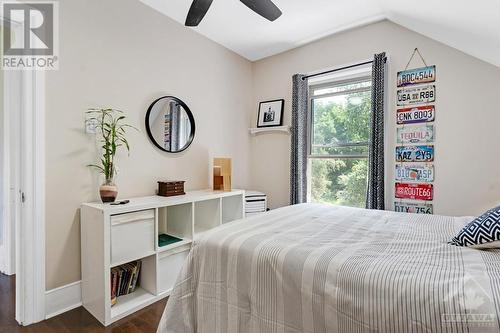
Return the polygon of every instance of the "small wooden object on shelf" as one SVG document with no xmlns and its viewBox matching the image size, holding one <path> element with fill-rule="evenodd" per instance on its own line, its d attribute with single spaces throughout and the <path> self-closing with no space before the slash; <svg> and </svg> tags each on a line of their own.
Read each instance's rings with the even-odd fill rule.
<svg viewBox="0 0 500 333">
<path fill-rule="evenodd" d="M 213 167 L 213 190 L 231 191 L 231 176 L 232 172 L 231 163 L 231 158 L 214 158 Z"/>
<path fill-rule="evenodd" d="M 172 196 L 183 195 L 185 194 L 184 189 L 184 185 L 185 181 L 159 181 L 158 184 L 158 195 L 167 197 Z"/>
</svg>

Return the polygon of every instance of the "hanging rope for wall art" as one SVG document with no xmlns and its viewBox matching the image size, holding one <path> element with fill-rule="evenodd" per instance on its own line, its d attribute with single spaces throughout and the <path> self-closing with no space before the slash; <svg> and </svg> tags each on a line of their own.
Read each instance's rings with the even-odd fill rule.
<svg viewBox="0 0 500 333">
<path fill-rule="evenodd" d="M 407 70 L 409 66 L 415 55 L 416 54 L 418 54 L 420 58 L 426 67 L 428 66 L 425 60 L 421 54 L 417 47 L 416 47 L 413 52 L 405 68 L 405 70 Z"/>
</svg>

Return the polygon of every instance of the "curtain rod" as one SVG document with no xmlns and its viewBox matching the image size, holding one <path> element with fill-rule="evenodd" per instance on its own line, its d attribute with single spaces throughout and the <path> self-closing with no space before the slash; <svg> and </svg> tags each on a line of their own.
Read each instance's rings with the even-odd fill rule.
<svg viewBox="0 0 500 333">
<path fill-rule="evenodd" d="M 368 64 L 373 63 L 373 60 L 369 61 L 368 61 L 351 65 L 338 68 L 322 72 L 305 76 L 302 79 L 304 80 L 308 78 L 319 76 L 335 72 L 339 71 L 356 67 Z M 385 56 L 384 61 L 385 62 L 386 62 L 387 58 Z"/>
</svg>

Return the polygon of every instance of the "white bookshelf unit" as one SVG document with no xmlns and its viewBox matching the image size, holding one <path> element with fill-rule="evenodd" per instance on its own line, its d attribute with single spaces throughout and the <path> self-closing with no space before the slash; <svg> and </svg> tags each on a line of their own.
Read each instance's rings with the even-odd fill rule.
<svg viewBox="0 0 500 333">
<path fill-rule="evenodd" d="M 244 217 L 244 190 L 220 191 L 202 190 L 200 191 L 188 191 L 185 195 L 170 197 L 155 196 L 135 198 L 131 198 L 129 203 L 124 205 L 115 205 L 96 203 L 86 203 L 81 206 L 81 255 L 82 277 L 82 301 L 85 308 L 106 327 L 110 324 L 169 295 L 194 239 L 201 234 L 222 224 L 239 219 Z M 111 306 L 111 268 L 137 260 L 141 260 L 141 270 L 137 287 L 134 292 L 118 297 L 115 305 Z M 160 247 L 158 235 L 165 234 L 181 239 L 176 242 Z"/>
</svg>

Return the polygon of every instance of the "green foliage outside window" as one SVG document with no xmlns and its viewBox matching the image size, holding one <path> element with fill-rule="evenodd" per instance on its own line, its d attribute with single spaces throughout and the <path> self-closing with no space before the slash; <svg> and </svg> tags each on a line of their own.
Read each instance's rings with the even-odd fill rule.
<svg viewBox="0 0 500 333">
<path fill-rule="evenodd" d="M 368 166 L 368 150 L 370 115 L 371 106 L 370 91 L 365 91 L 330 97 L 318 97 L 313 100 L 313 131 L 311 153 L 318 156 L 336 155 L 336 158 L 311 158 L 311 194 L 313 202 L 324 202 L 343 205 L 361 207 L 365 207 Z M 342 158 L 342 157 L 356 154 L 357 158 Z"/>
</svg>

